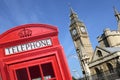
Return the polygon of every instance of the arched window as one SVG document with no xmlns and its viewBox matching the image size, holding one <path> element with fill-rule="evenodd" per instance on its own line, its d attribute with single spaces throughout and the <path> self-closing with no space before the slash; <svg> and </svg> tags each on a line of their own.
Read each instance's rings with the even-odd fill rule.
<svg viewBox="0 0 120 80">
<path fill-rule="evenodd" d="M 97 75 L 101 74 L 101 71 L 97 68 L 95 68 L 96 73 Z"/>
<path fill-rule="evenodd" d="M 96 74 L 98 78 L 98 80 L 100 79 L 100 80 L 104 79 L 103 75 L 102 70 L 101 70 L 97 68 L 95 68 Z"/>
<path fill-rule="evenodd" d="M 120 63 L 117 58 L 116 70 L 117 73 L 120 78 Z M 118 58 L 119 58 L 119 57 L 118 56 Z"/>
<path fill-rule="evenodd" d="M 97 50 L 97 53 L 98 57 L 102 57 L 103 56 L 101 51 L 99 50 Z"/>
<path fill-rule="evenodd" d="M 107 67 L 108 67 L 110 73 L 113 73 L 114 71 L 113 67 L 111 63 L 107 63 Z"/>
</svg>

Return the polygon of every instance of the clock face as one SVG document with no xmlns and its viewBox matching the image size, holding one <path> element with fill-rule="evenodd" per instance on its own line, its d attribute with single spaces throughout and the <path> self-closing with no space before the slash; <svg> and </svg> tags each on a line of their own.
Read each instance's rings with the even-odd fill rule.
<svg viewBox="0 0 120 80">
<path fill-rule="evenodd" d="M 72 31 L 72 35 L 76 35 L 77 33 L 76 29 L 73 29 Z"/>
<path fill-rule="evenodd" d="M 86 28 L 82 27 L 80 28 L 83 33 L 87 31 L 84 29 Z"/>
</svg>

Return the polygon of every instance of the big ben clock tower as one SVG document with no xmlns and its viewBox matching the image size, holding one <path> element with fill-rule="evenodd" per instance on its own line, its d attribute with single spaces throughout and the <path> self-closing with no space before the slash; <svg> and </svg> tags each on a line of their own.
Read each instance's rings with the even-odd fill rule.
<svg viewBox="0 0 120 80">
<path fill-rule="evenodd" d="M 70 26 L 70 32 L 76 49 L 76 51 L 81 62 L 81 66 L 83 71 L 84 77 L 90 76 L 87 74 L 90 74 L 89 67 L 88 69 L 88 64 L 90 61 L 92 57 L 93 53 L 92 45 L 91 45 L 87 30 L 86 29 L 86 25 L 85 27 L 84 23 L 79 20 L 77 15 L 73 10 L 71 7 L 70 11 L 71 9 L 70 16 L 70 23 L 71 21 Z M 89 79 L 88 79 L 86 80 L 91 80 Z"/>
</svg>

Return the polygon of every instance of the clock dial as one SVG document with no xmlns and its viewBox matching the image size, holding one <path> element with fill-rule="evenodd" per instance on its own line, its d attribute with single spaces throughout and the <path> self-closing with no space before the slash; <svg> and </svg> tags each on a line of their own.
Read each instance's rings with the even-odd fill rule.
<svg viewBox="0 0 120 80">
<path fill-rule="evenodd" d="M 82 27 L 80 28 L 83 33 L 87 31 L 84 29 L 86 28 Z"/>
<path fill-rule="evenodd" d="M 72 35 L 76 35 L 77 33 L 76 29 L 73 29 L 72 31 Z"/>
</svg>

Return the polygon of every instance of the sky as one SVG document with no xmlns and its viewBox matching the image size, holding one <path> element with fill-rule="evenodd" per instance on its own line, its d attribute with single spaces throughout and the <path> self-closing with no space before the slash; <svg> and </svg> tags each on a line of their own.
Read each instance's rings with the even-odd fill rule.
<svg viewBox="0 0 120 80">
<path fill-rule="evenodd" d="M 71 6 L 78 16 L 80 21 L 84 22 L 85 25 L 89 34 L 90 40 L 94 49 L 98 45 L 97 41 L 97 37 L 102 34 L 104 29 L 106 28 L 110 28 L 112 30 L 116 30 L 117 28 L 117 22 L 115 17 L 114 16 L 114 12 L 113 7 L 114 5 L 119 12 L 120 12 L 120 0 L 0 0 L 0 34 L 1 34 L 6 31 L 19 25 L 34 23 L 38 23 L 54 25 L 54 26 L 58 27 L 59 31 L 59 40 L 64 49 L 64 50 L 66 57 L 72 76 L 77 77 L 77 78 L 82 76 L 82 73 L 80 67 L 79 61 L 77 57 L 72 55 L 76 55 L 75 48 L 69 31 L 70 21 L 69 14 L 70 16 L 70 6 Z"/>
</svg>

